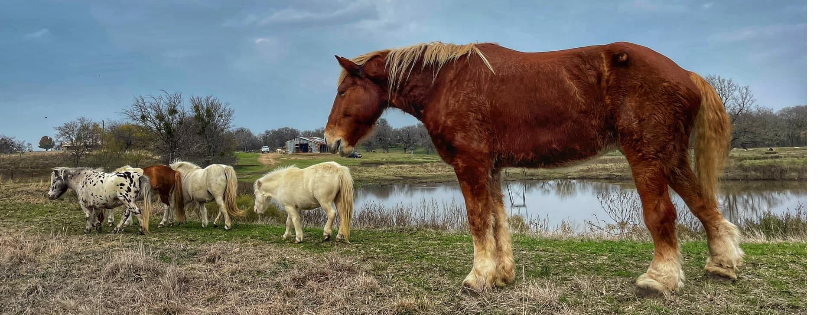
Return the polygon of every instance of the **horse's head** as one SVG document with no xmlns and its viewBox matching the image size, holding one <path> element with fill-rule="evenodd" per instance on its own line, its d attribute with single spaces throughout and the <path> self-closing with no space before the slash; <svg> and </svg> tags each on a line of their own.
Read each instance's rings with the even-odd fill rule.
<svg viewBox="0 0 820 315">
<path fill-rule="evenodd" d="M 254 199 L 255 197 L 254 212 L 260 214 L 264 213 L 267 209 L 269 205 L 269 201 L 270 197 L 265 193 L 261 190 L 262 183 L 261 179 L 254 182 Z"/>
<path fill-rule="evenodd" d="M 370 131 L 388 105 L 388 88 L 384 57 L 379 54 L 367 56 L 367 60 L 353 59 L 362 62 L 358 63 L 342 57 L 335 56 L 343 69 L 336 96 L 328 120 L 325 130 L 325 138 L 328 143 L 330 151 L 334 153 L 338 150 L 342 156 L 349 154 L 358 142 L 364 138 Z"/>
<path fill-rule="evenodd" d="M 50 188 L 48 194 L 48 198 L 52 200 L 59 198 L 63 194 L 68 190 L 67 176 L 71 176 L 64 170 L 66 169 L 58 168 L 54 169 L 51 175 L 51 183 Z"/>
</svg>

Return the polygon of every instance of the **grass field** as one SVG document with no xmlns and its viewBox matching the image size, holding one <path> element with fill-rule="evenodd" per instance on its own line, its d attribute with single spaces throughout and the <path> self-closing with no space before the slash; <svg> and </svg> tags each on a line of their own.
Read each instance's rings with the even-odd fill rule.
<svg viewBox="0 0 820 315">
<path fill-rule="evenodd" d="M 652 256 L 652 243 L 639 240 L 598 240 L 582 238 L 546 238 L 518 234 L 513 237 L 518 281 L 510 287 L 479 294 L 460 293 L 460 282 L 469 271 L 472 260 L 472 243 L 469 234 L 418 229 L 353 229 L 351 244 L 321 242 L 321 229 L 306 228 L 305 243 L 295 244 L 280 239 L 284 226 L 258 223 L 271 221 L 263 217 L 254 222 L 238 222 L 231 231 L 200 227 L 194 211 L 188 214 L 189 222 L 180 227 L 156 229 L 158 215 L 154 217 L 149 235 L 136 236 L 136 227 L 129 227 L 124 234 L 83 234 L 83 216 L 72 193 L 55 202 L 44 198 L 47 182 L 2 182 L 0 194 L 0 309 L 4 313 L 216 313 L 406 314 L 419 313 L 448 314 L 458 313 L 573 314 L 610 313 L 647 314 L 667 313 L 672 314 L 777 314 L 806 312 L 807 247 L 806 242 L 742 243 L 747 258 L 736 283 L 709 278 L 702 269 L 708 252 L 704 241 L 682 242 L 686 287 L 672 295 L 654 300 L 635 297 L 634 279 L 646 269 Z"/>
</svg>

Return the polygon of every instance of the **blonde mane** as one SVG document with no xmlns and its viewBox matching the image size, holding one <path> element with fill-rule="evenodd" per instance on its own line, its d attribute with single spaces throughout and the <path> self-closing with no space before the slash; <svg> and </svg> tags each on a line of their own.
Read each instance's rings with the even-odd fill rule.
<svg viewBox="0 0 820 315">
<path fill-rule="evenodd" d="M 447 63 L 452 62 L 463 56 L 469 57 L 474 54 L 478 55 L 490 71 L 494 74 L 494 69 L 484 55 L 474 43 L 463 45 L 458 45 L 450 43 L 434 42 L 429 43 L 420 43 L 415 45 L 371 52 L 351 59 L 357 65 L 363 65 L 375 56 L 386 52 L 385 63 L 385 69 L 388 75 L 389 90 L 391 91 L 398 88 L 404 80 L 406 81 L 420 56 L 422 63 L 421 68 L 429 66 L 435 68 L 433 79 L 434 82 L 439 72 Z M 345 69 L 342 69 L 337 85 L 340 85 L 348 73 Z"/>
<path fill-rule="evenodd" d="M 171 167 L 175 169 L 177 168 L 186 169 L 201 169 L 201 167 L 193 163 L 180 160 L 175 160 L 171 163 Z M 173 166 L 177 165 L 176 166 L 176 167 Z"/>
<path fill-rule="evenodd" d="M 277 173 L 293 169 L 300 169 L 294 165 L 288 165 L 290 166 L 279 167 L 270 171 L 260 178 L 260 180 L 261 180 L 269 176 L 269 175 L 273 175 Z"/>
</svg>

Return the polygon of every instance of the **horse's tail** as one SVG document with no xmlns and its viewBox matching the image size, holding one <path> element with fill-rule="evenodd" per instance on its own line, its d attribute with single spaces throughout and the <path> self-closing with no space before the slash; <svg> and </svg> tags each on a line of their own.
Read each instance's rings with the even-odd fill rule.
<svg viewBox="0 0 820 315">
<path fill-rule="evenodd" d="M 696 118 L 694 130 L 695 136 L 695 169 L 706 198 L 716 203 L 715 195 L 718 179 L 722 173 L 728 153 L 731 136 L 731 124 L 723 103 L 714 89 L 708 82 L 696 73 L 690 72 L 690 77 L 700 90 L 701 94 L 701 105 Z"/>
<path fill-rule="evenodd" d="M 152 194 L 151 192 L 152 190 L 150 179 L 148 176 L 143 175 L 139 177 L 140 193 L 143 199 L 144 205 L 143 205 L 141 225 L 144 233 L 148 233 L 149 227 L 150 214 L 152 210 L 152 200 L 151 202 Z"/>
<path fill-rule="evenodd" d="M 227 210 L 229 215 L 233 217 L 245 217 L 245 213 L 239 210 L 237 206 L 237 181 L 236 174 L 232 166 L 225 166 L 225 173 L 227 181 L 226 186 L 225 192 L 223 197 L 225 202 L 225 206 Z"/>
<path fill-rule="evenodd" d="M 352 177 L 349 171 L 346 167 L 340 167 L 340 173 L 339 180 L 340 188 L 334 201 L 337 209 L 338 209 L 340 217 L 340 223 L 339 232 L 347 243 L 350 241 L 349 237 L 353 211 L 353 182 Z"/>
<path fill-rule="evenodd" d="M 176 221 L 181 223 L 185 221 L 185 212 L 183 195 L 182 188 L 182 177 L 180 171 L 174 171 L 174 184 L 173 195 L 174 206 L 176 213 Z"/>
</svg>

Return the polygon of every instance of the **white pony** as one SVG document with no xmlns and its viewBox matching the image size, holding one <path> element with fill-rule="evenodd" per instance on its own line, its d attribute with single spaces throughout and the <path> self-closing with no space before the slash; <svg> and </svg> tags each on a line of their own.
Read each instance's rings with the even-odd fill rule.
<svg viewBox="0 0 820 315">
<path fill-rule="evenodd" d="M 90 232 L 93 226 L 100 232 L 102 223 L 96 214 L 101 214 L 104 210 L 114 208 L 124 204 L 128 208 L 124 211 L 122 219 L 115 229 L 115 233 L 121 231 L 123 223 L 133 214 L 138 218 L 141 224 L 139 234 L 148 233 L 151 204 L 150 199 L 150 179 L 137 173 L 128 171 L 107 173 L 97 169 L 81 168 L 70 168 L 60 167 L 53 169 L 51 176 L 51 184 L 48 194 L 49 199 L 53 200 L 58 198 L 70 188 L 76 191 L 79 204 L 86 216 L 86 233 Z M 136 202 L 141 197 L 144 202 L 143 212 L 137 207 Z"/>
<path fill-rule="evenodd" d="M 271 199 L 275 200 L 284 207 L 288 215 L 286 222 L 286 230 L 282 238 L 287 239 L 290 235 L 291 226 L 294 226 L 296 237 L 295 242 L 300 243 L 303 239 L 303 232 L 301 227 L 299 210 L 310 210 L 321 206 L 327 216 L 327 222 L 324 227 L 323 241 L 328 240 L 332 232 L 332 225 L 336 216 L 336 211 L 333 207 L 334 202 L 340 215 L 340 223 L 336 239 L 349 242 L 350 225 L 352 217 L 353 205 L 353 181 L 348 168 L 340 165 L 335 162 L 325 162 L 302 169 L 292 166 L 272 171 L 256 181 L 254 187 L 255 204 L 254 211 L 261 214 L 267 209 Z"/>
<path fill-rule="evenodd" d="M 237 192 L 237 180 L 235 171 L 231 166 L 219 164 L 213 164 L 208 166 L 204 169 L 190 162 L 176 161 L 169 166 L 182 174 L 182 188 L 185 205 L 191 202 L 196 203 L 196 207 L 200 208 L 201 218 L 203 227 L 208 226 L 207 210 L 204 203 L 215 201 L 219 207 L 220 212 L 217 215 L 214 221 L 214 227 L 218 227 L 217 223 L 220 217 L 224 216 L 225 230 L 229 230 L 232 226 L 230 216 L 239 217 L 243 217 L 244 213 L 239 211 L 236 204 Z"/>
</svg>

